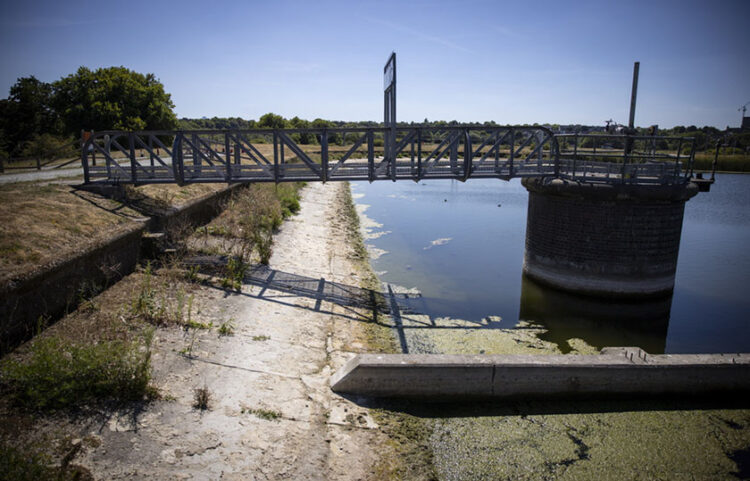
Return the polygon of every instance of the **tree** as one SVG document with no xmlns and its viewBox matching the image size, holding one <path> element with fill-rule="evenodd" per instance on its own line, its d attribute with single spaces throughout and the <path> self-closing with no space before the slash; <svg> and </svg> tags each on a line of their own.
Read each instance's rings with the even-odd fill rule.
<svg viewBox="0 0 750 481">
<path fill-rule="evenodd" d="M 65 133 L 77 135 L 81 129 L 92 130 L 169 130 L 177 127 L 177 119 L 173 111 L 174 106 L 169 95 L 153 74 L 141 74 L 122 67 L 101 68 L 93 71 L 85 67 L 80 67 L 77 72 L 54 82 L 52 104 L 62 119 Z"/>
<path fill-rule="evenodd" d="M 287 121 L 282 116 L 269 112 L 260 117 L 258 124 L 258 128 L 277 129 L 282 129 L 286 127 Z"/>
<path fill-rule="evenodd" d="M 5 140 L 11 153 L 18 153 L 25 142 L 30 141 L 32 136 L 58 131 L 57 117 L 51 106 L 52 86 L 35 78 L 33 76 L 18 79 L 16 83 L 10 88 L 10 93 L 8 98 L 0 101 L 0 128 L 4 133 Z"/>
</svg>

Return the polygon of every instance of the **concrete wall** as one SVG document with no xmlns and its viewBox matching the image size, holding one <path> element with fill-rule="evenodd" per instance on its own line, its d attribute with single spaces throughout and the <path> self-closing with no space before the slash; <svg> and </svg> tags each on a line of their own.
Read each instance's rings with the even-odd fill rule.
<svg viewBox="0 0 750 481">
<path fill-rule="evenodd" d="M 331 378 L 331 387 L 334 392 L 377 397 L 415 397 L 439 401 L 465 397 L 531 398 L 630 395 L 701 394 L 750 390 L 750 354 L 649 355 L 638 348 L 607 348 L 599 355 L 449 355 L 359 354 Z"/>
<path fill-rule="evenodd" d="M 38 330 L 40 317 L 48 321 L 57 319 L 78 304 L 80 291 L 92 287 L 99 291 L 133 270 L 139 259 L 141 238 L 145 230 L 145 224 L 132 225 L 127 231 L 94 246 L 71 258 L 57 260 L 53 263 L 42 267 L 24 277 L 4 286 L 0 294 L 0 353 L 31 337 Z"/>
<path fill-rule="evenodd" d="M 524 272 L 533 279 L 560 289 L 593 295 L 612 296 L 643 296 L 667 294 L 672 291 L 679 249 L 685 202 L 698 192 L 693 184 L 669 186 L 644 186 L 589 184 L 550 178 L 530 178 L 522 180 L 529 193 Z"/>
<path fill-rule="evenodd" d="M 56 260 L 1 288 L 0 293 L 0 355 L 35 334 L 41 317 L 52 323 L 78 305 L 81 291 L 93 287 L 98 291 L 107 287 L 134 270 L 145 250 L 146 257 L 155 254 L 150 242 L 143 242 L 146 231 L 159 232 L 177 224 L 201 225 L 206 223 L 221 212 L 223 204 L 235 190 L 242 187 L 238 184 L 195 200 L 177 208 L 153 216 L 146 222 L 133 225 L 125 232 L 110 238 L 70 258 Z"/>
</svg>

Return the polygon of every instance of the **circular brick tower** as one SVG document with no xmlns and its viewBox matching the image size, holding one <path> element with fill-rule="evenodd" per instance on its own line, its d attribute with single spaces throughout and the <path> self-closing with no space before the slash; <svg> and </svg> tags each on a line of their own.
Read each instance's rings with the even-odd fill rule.
<svg viewBox="0 0 750 481">
<path fill-rule="evenodd" d="M 524 272 L 533 279 L 556 288 L 584 294 L 609 297 L 644 297 L 664 295 L 673 291 L 685 202 L 698 193 L 698 187 L 691 183 L 670 185 L 633 185 L 577 182 L 558 178 L 524 178 L 522 182 L 529 193 Z"/>
</svg>

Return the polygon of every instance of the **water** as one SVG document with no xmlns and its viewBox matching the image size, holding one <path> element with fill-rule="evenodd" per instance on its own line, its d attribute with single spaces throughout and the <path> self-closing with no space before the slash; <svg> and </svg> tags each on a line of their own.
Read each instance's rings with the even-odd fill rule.
<svg viewBox="0 0 750 481">
<path fill-rule="evenodd" d="M 556 344 L 564 353 L 569 350 L 568 339 L 579 338 L 598 348 L 615 345 L 637 345 L 653 353 L 746 352 L 750 349 L 748 317 L 750 312 L 750 215 L 750 176 L 720 174 L 710 193 L 701 193 L 687 203 L 674 293 L 672 297 L 648 302 L 612 302 L 574 296 L 540 286 L 522 275 L 528 194 L 518 179 L 507 182 L 496 180 L 401 182 L 352 183 L 357 203 L 367 205 L 366 216 L 383 226 L 374 231 L 386 232 L 366 243 L 388 252 L 371 262 L 383 282 L 420 290 L 422 297 L 400 301 L 405 307 L 437 319 L 446 317 L 481 323 L 490 316 L 498 316 L 503 320 L 486 324 L 501 328 L 536 325 L 547 330 L 541 337 Z"/>
</svg>

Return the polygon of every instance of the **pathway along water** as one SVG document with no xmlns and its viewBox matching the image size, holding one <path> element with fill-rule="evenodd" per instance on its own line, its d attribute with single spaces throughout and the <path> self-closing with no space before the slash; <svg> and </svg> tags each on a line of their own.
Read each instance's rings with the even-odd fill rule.
<svg viewBox="0 0 750 481">
<path fill-rule="evenodd" d="M 672 297 L 644 302 L 604 301 L 565 294 L 539 285 L 522 275 L 528 193 L 518 181 L 475 180 L 465 183 L 451 181 L 352 183 L 352 190 L 358 204 L 366 206 L 365 215 L 380 226 L 372 228 L 367 242 L 374 252 L 386 251 L 371 261 L 383 282 L 418 290 L 423 296 L 401 301 L 403 308 L 426 314 L 432 319 L 448 317 L 467 321 L 484 328 L 513 328 L 532 324 L 544 328 L 543 340 L 554 342 L 564 352 L 570 349 L 567 339 L 578 338 L 595 347 L 636 345 L 652 353 L 746 352 L 750 346 L 750 331 L 748 327 L 750 266 L 750 176 L 720 174 L 710 193 L 702 193 L 687 202 L 674 292 Z"/>
</svg>

